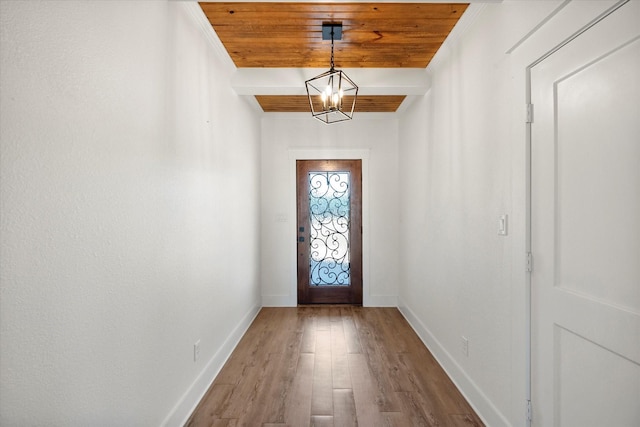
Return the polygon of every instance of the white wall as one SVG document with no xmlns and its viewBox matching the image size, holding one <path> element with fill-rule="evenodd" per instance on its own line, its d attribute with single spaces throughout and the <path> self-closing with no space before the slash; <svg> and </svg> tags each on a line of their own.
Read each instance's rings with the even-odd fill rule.
<svg viewBox="0 0 640 427">
<path fill-rule="evenodd" d="M 397 119 L 384 114 L 362 115 L 355 114 L 353 121 L 326 125 L 314 119 L 308 114 L 283 116 L 276 114 L 266 114 L 262 120 L 262 194 L 261 275 L 263 304 L 269 306 L 293 306 L 297 305 L 296 282 L 296 251 L 295 158 L 363 158 L 363 304 L 371 306 L 397 306 L 398 260 L 399 190 L 398 173 L 398 134 Z"/>
<path fill-rule="evenodd" d="M 574 2 L 567 5 L 560 1 L 506 1 L 496 4 L 472 5 L 470 11 L 475 17 L 464 32 L 448 40 L 428 69 L 432 79 L 431 90 L 410 107 L 400 120 L 399 129 L 401 199 L 399 307 L 476 409 L 489 425 L 525 426 L 527 330 L 525 313 L 528 305 L 525 266 L 526 238 L 526 130 L 525 118 L 526 67 L 611 5 L 612 1 Z M 498 219 L 501 214 L 509 214 L 509 236 L 498 236 Z M 462 335 L 469 339 L 468 357 L 462 351 Z"/>
<path fill-rule="evenodd" d="M 229 88 L 230 68 L 215 56 L 212 46 L 196 22 L 193 3 L 151 2 L 4 2 L 0 3 L 1 50 L 0 101 L 1 174 L 0 423 L 4 426 L 45 425 L 55 426 L 180 425 L 196 402 L 259 307 L 259 230 L 260 124 L 255 111 Z M 200 360 L 193 361 L 193 343 L 201 339 Z"/>
</svg>

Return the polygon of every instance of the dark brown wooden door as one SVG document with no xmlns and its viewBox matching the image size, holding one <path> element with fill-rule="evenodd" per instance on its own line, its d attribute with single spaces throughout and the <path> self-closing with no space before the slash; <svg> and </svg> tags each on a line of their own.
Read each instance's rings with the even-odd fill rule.
<svg viewBox="0 0 640 427">
<path fill-rule="evenodd" d="M 330 303 L 339 304 L 362 304 L 362 174 L 361 160 L 297 160 L 297 252 L 298 304 Z"/>
</svg>

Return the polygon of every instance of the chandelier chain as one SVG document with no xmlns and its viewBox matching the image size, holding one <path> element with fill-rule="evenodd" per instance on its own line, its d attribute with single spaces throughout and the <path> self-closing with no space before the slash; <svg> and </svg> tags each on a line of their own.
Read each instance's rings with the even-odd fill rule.
<svg viewBox="0 0 640 427">
<path fill-rule="evenodd" d="M 332 72 L 334 69 L 334 29 L 332 25 L 331 30 L 331 49 L 330 68 Z"/>
</svg>

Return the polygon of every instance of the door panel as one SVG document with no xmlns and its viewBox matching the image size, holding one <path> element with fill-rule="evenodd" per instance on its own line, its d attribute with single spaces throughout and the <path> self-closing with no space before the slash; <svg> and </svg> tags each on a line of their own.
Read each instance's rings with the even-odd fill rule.
<svg viewBox="0 0 640 427">
<path fill-rule="evenodd" d="M 361 195 L 362 191 L 361 176 L 361 160 L 298 160 L 296 165 L 297 175 L 297 208 L 298 240 L 297 244 L 298 260 L 298 303 L 303 304 L 326 303 L 339 303 L 362 304 L 362 258 Z"/>
<path fill-rule="evenodd" d="M 640 295 L 640 102 L 640 25 L 640 2 L 629 2 L 532 69 L 531 76 L 535 120 L 532 126 L 532 247 L 534 267 L 531 277 L 532 289 L 532 386 L 533 426 L 640 426 Z"/>
</svg>

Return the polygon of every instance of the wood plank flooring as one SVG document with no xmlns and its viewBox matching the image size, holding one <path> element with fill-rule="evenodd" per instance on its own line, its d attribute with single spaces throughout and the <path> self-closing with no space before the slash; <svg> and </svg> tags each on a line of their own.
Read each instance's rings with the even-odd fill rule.
<svg viewBox="0 0 640 427">
<path fill-rule="evenodd" d="M 396 308 L 369 308 L 345 306 L 304 306 L 295 308 L 263 308 L 223 368 L 187 423 L 186 427 L 215 426 L 365 426 L 480 426 L 484 425 Z"/>
</svg>

